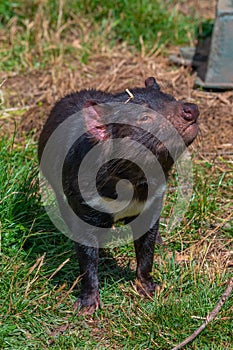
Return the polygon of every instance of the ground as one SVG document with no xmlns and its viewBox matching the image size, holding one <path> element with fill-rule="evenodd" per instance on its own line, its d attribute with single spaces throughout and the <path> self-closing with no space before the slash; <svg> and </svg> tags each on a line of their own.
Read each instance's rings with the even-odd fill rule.
<svg viewBox="0 0 233 350">
<path fill-rule="evenodd" d="M 43 70 L 34 70 L 21 74 L 7 73 L 1 72 L 1 78 L 2 84 L 1 89 L 4 108 L 0 123 L 1 129 L 5 131 L 11 127 L 11 132 L 14 128 L 16 123 L 18 130 L 28 132 L 33 130 L 35 134 L 39 133 L 48 113 L 55 101 L 71 91 L 75 91 L 85 88 L 94 88 L 114 92 L 137 86 L 144 86 L 144 80 L 150 76 L 155 76 L 163 90 L 174 95 L 178 99 L 184 99 L 198 104 L 200 111 L 200 134 L 193 147 L 205 157 L 216 155 L 232 155 L 233 108 L 233 91 L 217 92 L 204 91 L 194 88 L 195 73 L 190 68 L 178 67 L 169 61 L 169 54 L 179 52 L 179 48 L 173 47 L 166 49 L 166 53 L 160 54 L 160 49 L 156 50 L 150 54 L 144 54 L 143 47 L 140 53 L 134 53 L 123 44 L 111 49 L 103 47 L 89 58 L 88 64 L 81 63 L 70 56 L 70 63 L 66 62 L 61 65 L 58 63 L 51 67 Z M 213 5 L 207 14 L 212 13 Z M 17 117 L 17 111 L 21 111 L 20 116 Z M 75 39 L 72 45 L 76 45 Z M 25 109 L 23 115 L 21 109 Z M 187 11 L 185 6 L 182 10 Z"/>
<path fill-rule="evenodd" d="M 71 256 L 70 245 L 62 250 L 49 251 L 46 245 L 41 245 L 41 250 L 30 257 L 13 260 L 12 256 L 4 253 L 10 284 L 7 279 L 5 304 L 10 303 L 6 310 L 6 317 L 9 317 L 9 331 L 6 327 L 6 337 L 10 343 L 11 323 L 16 324 L 17 329 L 23 329 L 23 335 L 13 337 L 22 345 L 26 340 L 43 348 L 55 343 L 60 348 L 77 348 L 66 345 L 76 336 L 73 342 L 93 340 L 93 347 L 87 345 L 87 349 L 105 345 L 115 348 L 151 349 L 159 344 L 158 348 L 163 349 L 170 347 L 182 339 L 184 331 L 191 332 L 185 323 L 189 321 L 193 331 L 196 327 L 196 320 L 202 320 L 215 305 L 225 285 L 233 265 L 231 248 L 232 242 L 231 222 L 232 218 L 231 185 L 232 181 L 233 127 L 233 91 L 213 92 L 194 88 L 195 72 L 191 67 L 177 66 L 169 60 L 169 55 L 180 51 L 178 46 L 160 47 L 155 46 L 151 52 L 146 51 L 142 42 L 140 51 L 135 51 L 124 43 L 120 43 L 113 47 L 101 45 L 97 42 L 87 60 L 80 60 L 74 51 L 66 60 L 58 57 L 43 69 L 29 68 L 20 73 L 16 70 L 0 72 L 0 96 L 1 102 L 0 135 L 11 135 L 15 132 L 15 148 L 25 143 L 25 136 L 29 135 L 37 141 L 39 133 L 55 101 L 70 92 L 86 88 L 93 88 L 114 92 L 137 86 L 142 87 L 146 78 L 152 75 L 156 78 L 162 89 L 180 99 L 196 103 L 200 111 L 199 123 L 200 127 L 199 135 L 190 148 L 195 166 L 196 187 L 190 213 L 184 220 L 182 228 L 168 236 L 163 226 L 161 230 L 166 242 L 164 248 L 156 248 L 155 259 L 157 265 L 154 275 L 161 283 L 161 290 L 156 299 L 156 308 L 150 307 L 145 303 L 140 301 L 131 285 L 132 271 L 127 275 L 126 270 L 130 268 L 135 269 L 135 257 L 132 248 L 119 248 L 114 251 L 114 261 L 118 263 L 118 271 L 107 259 L 100 262 L 100 268 L 102 295 L 105 305 L 96 318 L 81 320 L 72 314 L 73 290 L 79 279 L 75 274 L 76 261 L 66 271 Z M 221 338 L 221 349 L 230 349 L 230 308 L 233 304 L 229 304 L 216 322 L 206 332 L 200 343 L 201 348 L 194 344 L 190 349 L 209 349 L 208 340 L 217 346 L 215 338 L 225 329 L 226 340 Z M 190 1 L 173 1 L 172 5 L 185 15 L 190 15 L 194 12 L 207 19 L 215 17 L 216 1 L 188 0 Z M 148 334 L 156 334 L 148 347 L 140 347 L 138 341 L 143 333 L 146 345 Z M 80 41 L 74 36 L 71 41 L 73 47 L 79 47 Z M 9 232 L 14 226 L 7 222 L 3 224 Z M 151 319 L 157 327 L 156 331 L 150 327 Z M 49 284 L 56 274 L 55 281 L 53 287 Z M 35 330 L 40 322 L 42 325 L 37 334 Z M 207 347 L 203 347 L 204 342 L 207 335 Z M 17 270 L 23 274 L 17 277 Z M 32 321 L 32 329 L 27 325 Z M 9 197 L 7 190 L 4 199 Z M 34 224 L 33 220 L 28 235 Z M 65 332 L 65 337 L 58 337 Z M 24 251 L 23 243 L 20 252 Z M 15 264 L 8 263 L 12 259 Z M 50 244 L 48 238 L 45 244 Z M 101 268 L 101 264 L 108 265 Z M 3 324 L 7 324 L 5 317 Z"/>
</svg>

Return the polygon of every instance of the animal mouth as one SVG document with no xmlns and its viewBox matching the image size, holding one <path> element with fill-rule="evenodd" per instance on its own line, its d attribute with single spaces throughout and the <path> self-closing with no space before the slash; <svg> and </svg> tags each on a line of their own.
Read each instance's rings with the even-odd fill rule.
<svg viewBox="0 0 233 350">
<path fill-rule="evenodd" d="M 198 127 L 198 123 L 196 121 L 192 121 L 194 122 L 189 123 L 186 128 L 186 130 L 190 128 L 191 127 Z"/>
<path fill-rule="evenodd" d="M 189 123 L 186 128 L 184 132 L 184 136 L 183 137 L 186 145 L 190 145 L 194 140 L 196 137 L 198 133 L 198 123 L 196 121 L 192 121 L 194 122 Z"/>
</svg>

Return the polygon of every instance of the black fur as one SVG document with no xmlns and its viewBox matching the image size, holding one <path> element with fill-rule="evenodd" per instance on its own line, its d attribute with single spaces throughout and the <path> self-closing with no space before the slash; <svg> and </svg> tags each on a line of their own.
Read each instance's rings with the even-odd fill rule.
<svg viewBox="0 0 233 350">
<path fill-rule="evenodd" d="M 165 119 L 161 126 L 161 132 L 166 129 L 166 120 L 169 120 L 182 137 L 187 146 L 195 139 L 197 132 L 196 122 L 199 113 L 196 105 L 178 101 L 171 95 L 163 93 L 154 78 L 150 77 L 145 81 L 146 88 L 129 89 L 134 98 L 131 98 L 127 92 L 112 94 L 94 90 L 84 90 L 66 96 L 56 103 L 40 135 L 38 153 L 40 161 L 47 141 L 58 126 L 73 114 L 81 111 L 88 106 L 98 106 L 105 103 L 117 102 L 138 104 L 161 114 Z M 81 234 L 93 237 L 97 244 L 99 228 L 111 228 L 114 222 L 114 216 L 110 213 L 104 213 L 86 204 L 82 197 L 77 180 L 77 173 L 84 157 L 99 141 L 95 134 L 99 130 L 89 131 L 80 137 L 73 145 L 67 155 L 63 167 L 63 189 L 69 204 L 75 213 L 84 221 L 93 225 L 93 232 L 85 232 Z M 100 170 L 97 177 L 97 188 L 100 195 L 106 198 L 117 199 L 116 186 L 119 179 L 128 179 L 134 187 L 134 199 L 140 202 L 145 202 L 148 198 L 148 183 L 144 172 L 134 163 L 125 159 L 114 159 L 104 164 L 104 156 L 100 155 L 96 162 L 100 164 Z M 142 237 L 138 237 L 138 229 L 133 222 L 134 216 L 130 217 L 126 216 L 120 219 L 127 223 L 131 223 L 132 229 L 135 236 L 134 242 L 137 262 L 137 288 L 140 294 L 153 296 L 156 286 L 150 275 L 152 268 L 154 248 L 155 242 L 162 242 L 158 231 L 159 221 L 158 219 Z M 99 296 L 97 271 L 98 267 L 98 248 L 91 247 L 75 242 L 82 279 L 81 294 L 76 304 L 85 313 L 92 313 L 99 305 L 100 301 Z M 138 123 L 138 127 L 126 124 L 122 126 L 109 119 L 106 128 L 103 132 L 105 137 L 118 138 L 129 138 L 142 144 L 152 151 L 160 163 L 166 179 L 174 161 L 166 147 L 151 133 L 140 128 L 143 118 L 136 116 Z M 80 227 L 73 227 L 67 205 L 54 180 L 56 176 L 59 154 L 53 154 L 50 170 L 42 167 L 43 173 L 48 179 L 55 191 L 62 216 L 71 230 L 80 232 Z M 151 204 L 152 208 L 161 208 L 163 193 L 159 198 Z M 177 157 L 182 153 L 183 149 L 179 149 L 173 142 L 172 137 L 170 141 L 173 148 L 177 148 Z M 155 189 L 160 180 L 152 177 L 150 180 Z M 135 154 L 140 157 L 148 167 L 146 154 Z M 137 153 L 136 149 L 127 149 L 124 154 Z M 194 124 L 194 128 L 190 132 L 188 126 Z M 151 131 L 156 124 L 151 120 Z M 151 218 L 149 215 L 144 218 L 150 222 Z M 73 134 L 76 130 L 70 130 Z M 69 130 L 66 137 L 69 138 Z"/>
</svg>

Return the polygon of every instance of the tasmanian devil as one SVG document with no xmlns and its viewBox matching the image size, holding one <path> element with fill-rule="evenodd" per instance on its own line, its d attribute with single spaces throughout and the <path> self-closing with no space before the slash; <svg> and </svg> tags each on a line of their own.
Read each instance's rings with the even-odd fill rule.
<svg viewBox="0 0 233 350">
<path fill-rule="evenodd" d="M 56 103 L 49 116 L 40 135 L 38 153 L 42 172 L 54 190 L 61 215 L 70 232 L 70 236 L 75 242 L 81 277 L 81 294 L 76 303 L 82 313 L 91 313 L 99 307 L 100 302 L 97 276 L 99 248 L 104 246 L 111 228 L 118 220 L 132 227 L 137 264 L 136 277 L 138 292 L 143 295 L 153 295 L 156 287 L 151 275 L 155 242 L 161 241 L 158 229 L 160 212 L 168 174 L 173 164 L 182 153 L 194 140 L 198 131 L 197 121 L 199 113 L 198 108 L 195 104 L 177 100 L 172 96 L 162 92 L 154 77 L 146 78 L 145 88 L 136 88 L 113 94 L 91 89 L 69 94 Z"/>
</svg>

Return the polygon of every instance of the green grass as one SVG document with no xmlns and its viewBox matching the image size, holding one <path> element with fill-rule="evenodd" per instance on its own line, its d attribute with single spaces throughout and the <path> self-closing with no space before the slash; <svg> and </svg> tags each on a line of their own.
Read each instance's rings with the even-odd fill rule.
<svg viewBox="0 0 233 350">
<path fill-rule="evenodd" d="M 183 44 L 189 42 L 187 32 L 194 34 L 194 27 L 198 22 L 198 18 L 184 17 L 179 11 L 177 6 L 173 6 L 168 10 L 169 5 L 171 5 L 172 1 L 163 2 L 161 1 L 151 1 L 147 0 L 135 1 L 119 0 L 113 3 L 112 1 L 108 0 L 104 2 L 104 6 L 101 6 L 101 2 L 97 0 L 90 0 L 84 2 L 80 5 L 81 11 L 88 15 L 93 17 L 95 21 L 99 22 L 101 24 L 100 31 L 104 31 L 106 27 L 111 27 L 111 33 L 110 38 L 121 41 L 126 41 L 130 44 L 139 48 L 140 44 L 139 40 L 140 36 L 144 39 L 146 46 L 152 48 L 156 42 L 159 44 Z"/>
<path fill-rule="evenodd" d="M 87 62 L 89 56 L 93 50 L 99 47 L 98 42 L 103 42 L 107 45 L 114 45 L 125 41 L 133 50 L 138 49 L 143 45 L 147 51 L 169 46 L 189 44 L 194 38 L 201 19 L 196 16 L 183 16 L 177 6 L 172 6 L 172 0 L 164 2 L 160 0 L 153 1 L 149 0 L 132 1 L 120 0 L 113 2 L 109 0 L 102 2 L 98 0 L 91 0 L 85 1 L 81 0 L 55 1 L 31 1 L 27 0 L 10 2 L 6 0 L 2 0 L 0 7 L 0 28 L 2 32 L 2 48 L 0 52 L 0 70 L 19 71 L 35 68 L 44 68 L 58 59 L 63 62 L 72 56 L 81 61 Z M 81 46 L 75 48 L 72 44 L 74 40 L 79 40 Z"/>
<path fill-rule="evenodd" d="M 161 232 L 166 244 L 155 249 L 153 276 L 160 284 L 161 291 L 151 300 L 140 298 L 134 290 L 135 256 L 132 243 L 106 250 L 104 256 L 100 258 L 99 273 L 102 308 L 92 316 L 84 317 L 73 312 L 73 304 L 78 295 L 79 287 L 78 281 L 79 273 L 72 242 L 54 227 L 41 204 L 37 176 L 37 160 L 36 143 L 28 138 L 18 142 L 13 139 L 1 138 L 0 143 L 0 309 L 0 349 L 88 349 L 170 349 L 198 328 L 208 313 L 213 309 L 222 293 L 231 274 L 230 267 L 226 267 L 232 250 L 232 221 L 226 220 L 232 209 L 232 163 L 225 159 L 217 158 L 216 162 L 195 161 L 194 166 L 194 176 L 195 184 L 191 203 L 180 225 L 167 233 L 165 223 L 161 222 Z M 0 26 L 2 42 L 0 53 L 0 70 L 11 73 L 44 68 L 58 63 L 66 65 L 73 59 L 87 64 L 92 51 L 104 45 L 115 45 L 124 41 L 133 46 L 132 50 L 141 49 L 142 37 L 146 50 L 189 43 L 194 38 L 196 26 L 201 19 L 185 17 L 177 11 L 177 7 L 171 7 L 172 1 L 132 1 L 120 0 L 116 2 L 91 0 L 66 0 L 62 8 L 62 1 L 11 1 L 3 0 L 0 4 Z M 232 314 L 233 302 L 231 297 L 224 305 L 221 311 L 194 342 L 188 345 L 185 349 L 232 349 Z M 172 208 L 176 202 L 176 192 L 171 191 L 166 199 L 163 214 L 164 219 L 170 216 Z M 170 178 L 170 187 L 177 186 L 175 171 Z M 212 25 L 207 25 L 201 32 L 207 36 Z M 80 48 L 73 47 L 72 42 L 76 39 L 80 40 Z"/>
<path fill-rule="evenodd" d="M 48 218 L 40 202 L 37 180 L 36 144 L 32 141 L 25 141 L 20 146 L 12 140 L 2 139 L 0 143 L 0 184 L 1 188 L 0 207 L 1 234 L 0 301 L 0 349 L 46 349 L 53 345 L 53 349 L 170 349 L 199 327 L 203 320 L 216 304 L 225 287 L 225 283 L 230 276 L 230 269 L 223 266 L 232 242 L 232 227 L 229 222 L 221 226 L 230 210 L 232 183 L 232 171 L 231 164 L 221 160 L 226 169 L 224 174 L 215 164 L 205 163 L 196 164 L 194 168 L 195 178 L 195 187 L 192 200 L 184 222 L 168 235 L 161 224 L 161 232 L 167 243 L 164 247 L 156 247 L 153 275 L 162 287 L 160 292 L 153 300 L 146 300 L 138 296 L 133 287 L 134 273 L 129 264 L 134 260 L 133 244 L 129 244 L 106 251 L 99 264 L 100 292 L 103 305 L 93 316 L 83 317 L 72 311 L 73 304 L 78 294 L 78 288 L 70 290 L 79 273 L 76 261 L 72 242 L 56 230 Z M 232 349 L 232 313 L 233 301 L 231 297 L 225 304 L 215 320 L 209 324 L 197 339 L 185 348 L 189 349 Z M 176 195 L 172 192 L 165 204 L 164 216 L 168 213 Z M 56 269 L 66 260 L 65 265 L 51 278 Z M 214 228 L 220 224 L 219 229 L 214 234 Z M 170 183 L 175 184 L 175 174 Z M 182 258 L 177 261 L 177 254 Z"/>
</svg>

